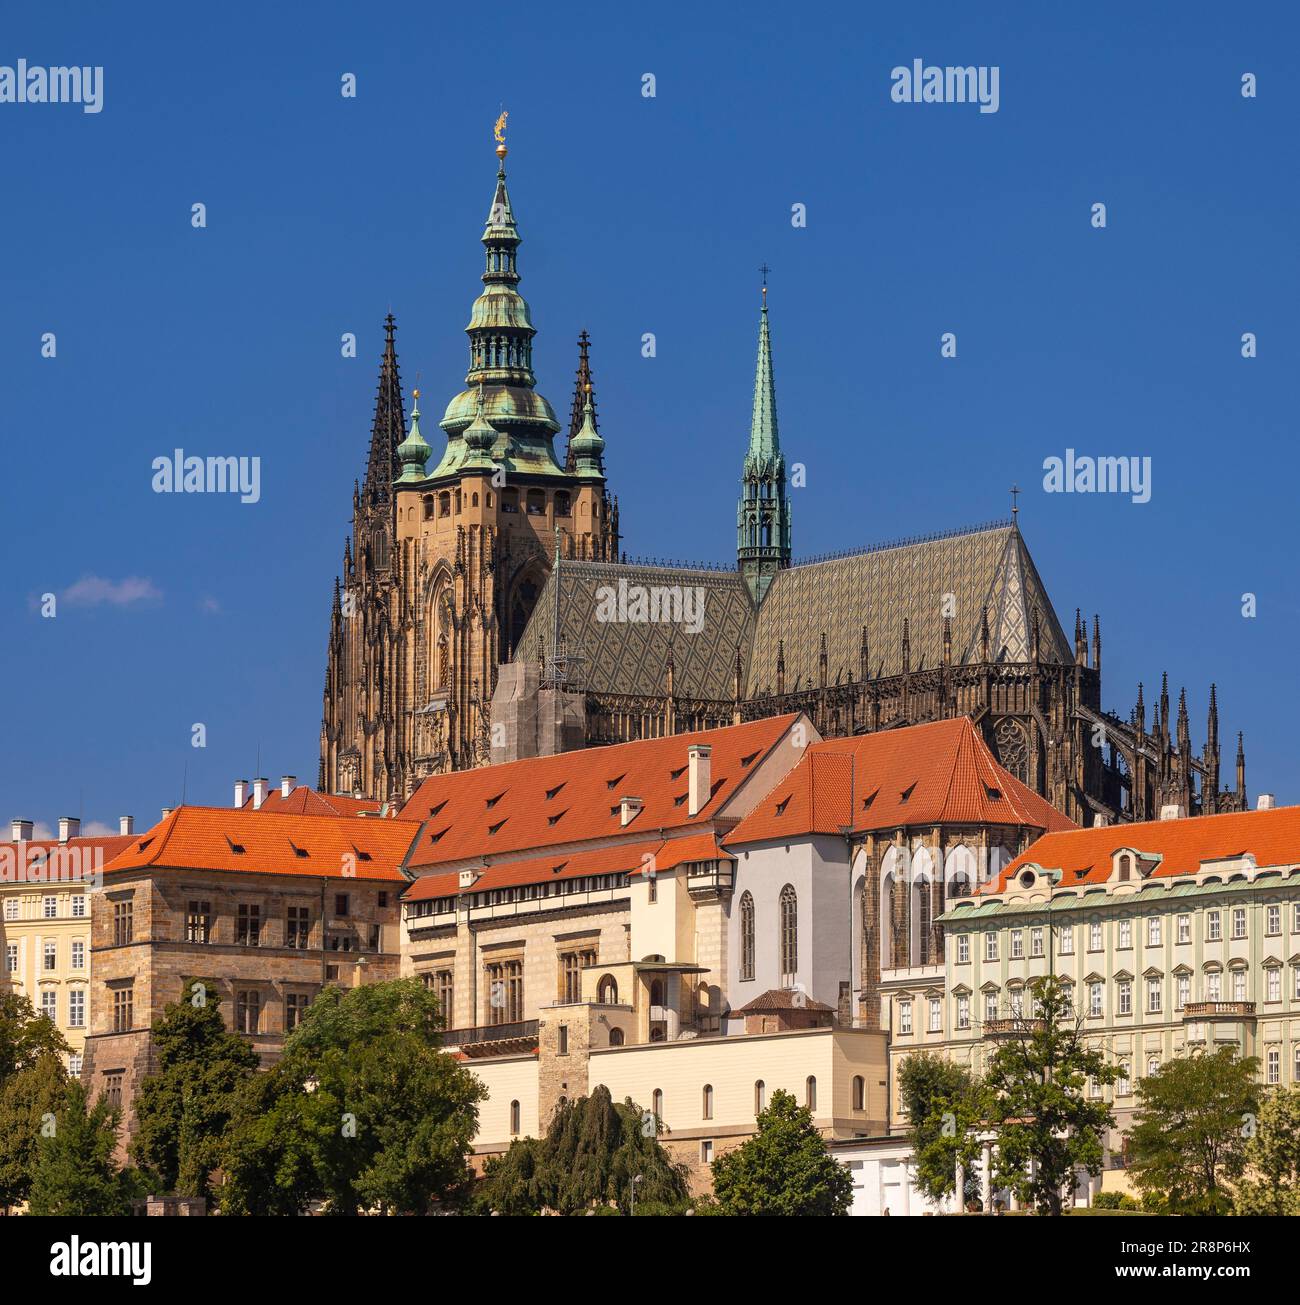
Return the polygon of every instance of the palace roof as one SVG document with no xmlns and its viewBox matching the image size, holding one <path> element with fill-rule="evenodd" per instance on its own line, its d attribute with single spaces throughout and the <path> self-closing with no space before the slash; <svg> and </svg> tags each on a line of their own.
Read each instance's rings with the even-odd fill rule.
<svg viewBox="0 0 1300 1305">
<path fill-rule="evenodd" d="M 417 831 L 410 822 L 350 816 L 289 815 L 260 810 L 180 806 L 147 832 L 129 838 L 128 845 L 104 870 L 104 874 L 151 868 L 239 872 L 261 874 L 406 882 L 400 868 Z"/>
<path fill-rule="evenodd" d="M 1111 877 L 1113 854 L 1123 849 L 1134 849 L 1146 859 L 1160 858 L 1149 879 L 1196 874 L 1208 863 L 1253 856 L 1258 866 L 1292 866 L 1300 863 L 1300 806 L 1288 806 L 1259 811 L 1236 812 L 1048 833 L 1029 846 L 984 891 L 991 894 L 1005 891 L 1008 880 L 1027 864 L 1062 872 L 1060 887 L 1106 883 Z"/>
<path fill-rule="evenodd" d="M 559 848 L 594 839 L 662 842 L 669 831 L 710 825 L 792 727 L 797 716 L 785 715 L 718 729 L 575 751 L 426 778 L 402 809 L 403 816 L 425 820 L 408 865 L 413 870 L 514 853 L 516 858 L 548 847 Z M 711 795 L 698 814 L 688 815 L 688 749 L 696 743 L 710 746 Z M 621 799 L 637 797 L 643 805 L 625 826 L 621 821 Z"/>
<path fill-rule="evenodd" d="M 365 815 L 378 817 L 381 804 L 373 799 L 336 794 L 321 793 L 305 785 L 298 785 L 286 799 L 278 786 L 270 790 L 258 810 L 283 814 L 356 816 Z M 253 798 L 250 792 L 242 809 L 253 810 Z"/>
<path fill-rule="evenodd" d="M 811 746 L 801 761 L 725 839 L 729 847 L 808 834 L 843 834 L 850 822 L 854 831 L 940 825 L 1009 825 L 1051 830 L 1075 829 L 1071 821 L 998 764 L 978 730 L 966 716 L 948 720 L 820 742 Z"/>
</svg>

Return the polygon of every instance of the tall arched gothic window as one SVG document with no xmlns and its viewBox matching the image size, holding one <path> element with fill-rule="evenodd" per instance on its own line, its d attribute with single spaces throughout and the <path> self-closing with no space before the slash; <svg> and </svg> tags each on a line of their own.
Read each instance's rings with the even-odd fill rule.
<svg viewBox="0 0 1300 1305">
<path fill-rule="evenodd" d="M 755 976 L 755 934 L 754 903 L 751 893 L 747 891 L 742 894 L 740 905 L 740 980 L 752 980 Z"/>
<path fill-rule="evenodd" d="M 781 891 L 779 900 L 780 912 L 780 969 L 782 986 L 788 987 L 794 984 L 798 968 L 797 919 L 797 899 L 795 891 L 791 885 L 786 884 Z"/>
</svg>

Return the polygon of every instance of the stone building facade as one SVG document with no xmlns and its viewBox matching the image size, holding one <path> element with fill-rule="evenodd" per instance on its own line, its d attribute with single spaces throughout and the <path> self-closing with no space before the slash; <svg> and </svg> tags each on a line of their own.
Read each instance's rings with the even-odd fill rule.
<svg viewBox="0 0 1300 1305">
<path fill-rule="evenodd" d="M 328 983 L 348 986 L 398 977 L 400 962 L 399 896 L 405 880 L 399 868 L 417 830 L 405 821 L 353 817 L 299 816 L 259 811 L 182 806 L 136 838 L 104 870 L 101 884 L 90 897 L 90 947 L 93 965 L 82 1081 L 124 1107 L 124 1145 L 134 1131 L 133 1100 L 141 1078 L 157 1068 L 150 1029 L 170 1005 L 183 999 L 216 1000 L 228 1028 L 245 1036 L 266 1065 L 271 1063 L 317 993 Z"/>
</svg>

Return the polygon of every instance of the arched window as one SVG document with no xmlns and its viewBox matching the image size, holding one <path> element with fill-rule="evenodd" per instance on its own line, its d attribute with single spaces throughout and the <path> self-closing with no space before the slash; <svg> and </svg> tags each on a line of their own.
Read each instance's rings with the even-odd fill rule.
<svg viewBox="0 0 1300 1305">
<path fill-rule="evenodd" d="M 797 899 L 795 891 L 791 885 L 786 884 L 781 891 L 779 900 L 780 916 L 780 962 L 781 984 L 784 988 L 794 985 L 798 969 L 797 920 Z"/>
<path fill-rule="evenodd" d="M 545 515 L 545 492 L 539 489 L 534 489 L 527 492 L 526 509 L 528 515 Z"/>
<path fill-rule="evenodd" d="M 662 1119 L 663 1107 L 663 1092 L 659 1089 L 655 1089 L 652 1094 L 652 1110 L 658 1123 Z"/>
<path fill-rule="evenodd" d="M 597 1003 L 611 1005 L 618 1004 L 618 991 L 616 979 L 611 975 L 605 975 L 600 980 L 597 991 Z"/>
<path fill-rule="evenodd" d="M 471 503 L 472 507 L 479 507 L 479 497 L 477 491 L 471 494 Z"/>
<path fill-rule="evenodd" d="M 557 517 L 567 517 L 571 515 L 570 501 L 570 497 L 567 492 L 559 491 L 555 497 L 555 512 Z"/>
<path fill-rule="evenodd" d="M 766 1107 L 766 1094 L 765 1085 L 763 1080 L 757 1080 L 754 1086 L 754 1106 L 756 1115 L 762 1112 Z"/>
<path fill-rule="evenodd" d="M 817 1107 L 817 1084 L 815 1076 L 809 1076 L 806 1080 L 806 1099 L 805 1104 L 809 1110 L 815 1111 Z"/>
<path fill-rule="evenodd" d="M 518 490 L 512 489 L 507 489 L 502 491 L 502 498 L 501 509 L 503 513 L 512 514 L 517 514 L 519 510 L 519 494 Z"/>
<path fill-rule="evenodd" d="M 449 491 L 444 491 L 439 494 L 439 517 L 446 517 L 451 515 L 451 496 Z"/>
<path fill-rule="evenodd" d="M 520 1132 L 520 1102 L 517 1100 L 512 1100 L 510 1107 L 510 1131 L 513 1136 Z"/>
<path fill-rule="evenodd" d="M 861 1076 L 855 1076 L 852 1081 L 852 1110 L 861 1111 L 865 1110 L 865 1079 Z"/>
<path fill-rule="evenodd" d="M 609 1046 L 614 1047 L 624 1045 L 624 1033 L 622 1029 L 616 1027 L 611 1029 L 609 1037 Z"/>
<path fill-rule="evenodd" d="M 434 499 L 432 495 L 427 495 L 422 499 L 423 507 L 423 516 L 425 520 L 433 519 L 434 515 Z"/>
<path fill-rule="evenodd" d="M 751 893 L 747 891 L 742 895 L 740 906 L 740 980 L 753 980 L 755 976 L 755 937 L 754 904 Z"/>
<path fill-rule="evenodd" d="M 702 1118 L 710 1121 L 713 1117 L 714 1094 L 712 1086 L 706 1084 L 702 1091 Z"/>
</svg>

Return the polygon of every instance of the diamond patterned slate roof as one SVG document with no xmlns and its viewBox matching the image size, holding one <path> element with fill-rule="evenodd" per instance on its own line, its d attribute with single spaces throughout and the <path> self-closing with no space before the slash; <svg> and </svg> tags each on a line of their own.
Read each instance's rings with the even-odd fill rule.
<svg viewBox="0 0 1300 1305">
<path fill-rule="evenodd" d="M 818 684 L 821 634 L 826 633 L 829 681 L 858 674 L 862 626 L 867 626 L 870 676 L 901 675 L 903 619 L 909 619 L 910 669 L 915 672 L 941 665 L 944 597 L 951 594 L 953 662 L 979 661 L 982 609 L 987 605 L 990 630 L 990 656 L 995 660 L 1028 661 L 1033 608 L 1039 607 L 1041 655 L 1045 662 L 1072 662 L 1073 655 L 1019 530 L 1011 525 L 1000 525 L 793 567 L 777 573 L 760 610 L 748 677 L 748 695 L 775 691 L 779 642 L 784 641 L 786 692 Z"/>
<path fill-rule="evenodd" d="M 754 608 L 739 572 L 564 560 L 549 576 L 515 655 L 516 659 L 543 661 L 556 637 L 576 661 L 575 682 L 590 692 L 660 697 L 665 693 L 667 654 L 672 645 L 675 696 L 730 701 L 734 698 L 734 666 L 736 646 L 740 646 L 743 685 L 754 626 Z M 682 622 L 599 621 L 597 613 L 605 585 L 616 594 L 621 580 L 630 594 L 633 586 L 666 588 L 693 586 L 703 590 L 702 627 L 693 635 Z"/>
</svg>

